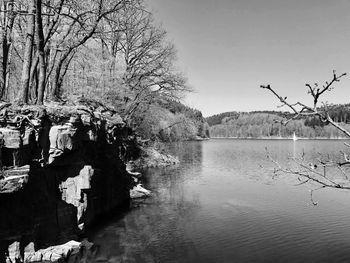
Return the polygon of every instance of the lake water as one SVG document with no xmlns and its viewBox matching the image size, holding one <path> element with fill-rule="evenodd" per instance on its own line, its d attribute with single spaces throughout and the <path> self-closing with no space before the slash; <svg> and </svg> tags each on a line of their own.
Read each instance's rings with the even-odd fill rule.
<svg viewBox="0 0 350 263">
<path fill-rule="evenodd" d="M 340 150 L 344 150 L 344 141 L 316 140 L 301 140 L 294 142 L 290 140 L 251 140 L 213 139 L 205 142 L 188 142 L 171 146 L 171 151 L 179 156 L 181 162 L 180 166 L 161 169 L 151 169 L 144 172 L 144 185 L 153 192 L 153 196 L 145 201 L 136 204 L 128 211 L 110 220 L 90 234 L 90 239 L 100 247 L 95 260 L 102 262 L 350 262 L 350 191 L 324 189 L 314 192 L 314 200 L 319 204 L 315 207 L 310 200 L 310 190 L 318 187 L 310 184 L 295 186 L 296 179 L 292 174 L 273 179 L 272 175 L 273 163 L 266 158 L 266 148 L 284 167 L 289 165 L 288 156 L 299 156 L 303 151 L 310 159 L 318 157 L 319 153 L 338 156 Z"/>
</svg>

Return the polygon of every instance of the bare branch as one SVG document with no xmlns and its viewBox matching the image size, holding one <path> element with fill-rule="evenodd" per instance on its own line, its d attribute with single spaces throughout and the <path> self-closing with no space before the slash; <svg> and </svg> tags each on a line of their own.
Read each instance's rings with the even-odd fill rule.
<svg viewBox="0 0 350 263">
<path fill-rule="evenodd" d="M 310 196 L 311 202 L 315 205 L 317 205 L 313 198 L 313 192 L 325 188 L 333 188 L 350 190 L 350 185 L 349 178 L 345 171 L 342 167 L 350 165 L 350 159 L 347 153 L 342 152 L 342 156 L 343 160 L 333 161 L 329 155 L 323 161 L 320 157 L 315 164 L 306 162 L 304 152 L 300 158 L 292 158 L 297 168 L 285 168 L 283 167 L 267 153 L 268 159 L 272 161 L 275 165 L 273 177 L 275 177 L 277 173 L 296 175 L 299 183 L 295 185 L 301 185 L 312 182 L 321 186 L 310 191 Z M 313 85 L 306 84 L 309 93 L 313 99 L 313 106 L 308 106 L 300 102 L 290 103 L 287 101 L 287 97 L 283 97 L 276 92 L 270 85 L 260 85 L 261 88 L 269 90 L 281 103 L 292 111 L 292 116 L 281 122 L 286 125 L 291 121 L 303 116 L 317 116 L 324 123 L 329 124 L 345 134 L 348 137 L 350 137 L 350 132 L 341 126 L 341 124 L 335 121 L 330 117 L 328 104 L 324 104 L 323 107 L 319 108 L 320 98 L 325 92 L 333 89 L 333 85 L 346 75 L 346 73 L 338 75 L 333 71 L 332 79 L 328 81 L 320 88 L 317 83 Z M 339 183 L 335 176 L 335 171 L 338 171 L 345 180 L 344 182 Z M 327 173 L 327 169 L 333 169 L 331 173 Z M 350 147 L 350 144 L 345 143 L 346 147 Z"/>
<path fill-rule="evenodd" d="M 315 202 L 313 198 L 313 193 L 316 191 L 320 190 L 324 188 L 324 186 L 322 186 L 322 187 L 310 190 L 310 199 L 312 203 L 314 206 L 318 205 L 318 202 Z"/>
<path fill-rule="evenodd" d="M 301 181 L 296 185 L 301 185 L 307 183 L 313 182 L 320 185 L 324 188 L 343 189 L 350 190 L 350 182 L 343 183 L 341 184 L 327 177 L 326 172 L 326 165 L 319 165 L 319 166 L 311 164 L 307 164 L 296 158 L 290 158 L 297 164 L 297 168 L 294 169 L 290 168 L 282 167 L 280 163 L 273 158 L 266 149 L 266 156 L 275 166 L 273 173 L 273 178 L 280 174 L 289 174 L 297 176 L 298 181 Z M 320 169 L 324 170 L 321 172 L 318 170 Z"/>
</svg>

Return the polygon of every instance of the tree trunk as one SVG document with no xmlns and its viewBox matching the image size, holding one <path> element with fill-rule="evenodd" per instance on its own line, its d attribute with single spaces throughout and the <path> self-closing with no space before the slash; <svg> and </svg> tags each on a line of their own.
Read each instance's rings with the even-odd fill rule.
<svg viewBox="0 0 350 263">
<path fill-rule="evenodd" d="M 43 27 L 42 23 L 41 6 L 41 0 L 36 0 L 36 35 L 38 51 L 39 63 L 39 68 L 38 89 L 38 95 L 37 104 L 38 104 L 42 105 L 43 103 L 45 87 L 46 73 L 45 59 L 44 40 Z"/>
<path fill-rule="evenodd" d="M 38 86 L 38 65 L 39 60 L 38 56 L 36 56 L 32 63 L 32 65 L 30 75 L 29 94 L 29 100 L 32 104 L 36 104 L 37 100 Z"/>
<path fill-rule="evenodd" d="M 52 88 L 51 99 L 55 100 L 59 100 L 60 98 L 61 89 L 63 82 L 64 78 L 66 74 L 72 59 L 73 58 L 75 54 L 75 50 L 71 49 L 69 50 L 63 54 L 57 65 L 55 69 L 53 82 L 52 83 Z"/>
<path fill-rule="evenodd" d="M 0 68 L 0 99 L 3 99 L 8 84 L 9 72 L 8 66 L 9 64 L 10 50 L 12 42 L 12 32 L 14 21 L 15 15 L 13 11 L 14 0 L 7 2 L 3 0 L 3 11 L 2 32 L 0 36 L 1 37 L 0 41 L 2 44 L 2 60 Z"/>
<path fill-rule="evenodd" d="M 105 14 L 106 16 L 108 12 L 104 13 L 103 15 L 101 14 L 102 8 L 102 0 L 99 1 L 98 13 L 98 17 L 94 23 L 91 29 L 87 32 L 86 33 L 82 39 L 81 39 L 76 43 L 67 49 L 62 55 L 57 65 L 54 73 L 54 77 L 52 83 L 52 87 L 51 98 L 55 100 L 59 99 L 60 94 L 61 92 L 61 86 L 63 82 L 64 75 L 65 75 L 68 68 L 70 62 L 77 48 L 86 43 L 86 41 L 90 39 L 94 34 L 98 25 L 100 20 L 102 19 Z M 73 51 L 73 55 L 69 58 L 69 57 Z M 62 74 L 62 69 L 64 65 L 64 69 Z M 117 5 L 119 5 L 120 2 L 119 1 Z M 66 61 L 68 58 L 68 62 Z"/>
<path fill-rule="evenodd" d="M 2 97 L 1 95 L 3 94 L 5 90 L 6 80 L 7 62 L 8 54 L 8 50 L 7 37 L 6 30 L 3 29 L 2 31 L 0 42 L 1 40 L 2 46 L 2 60 L 0 68 L 0 97 Z M 5 26 L 6 28 L 6 25 Z"/>
<path fill-rule="evenodd" d="M 30 89 L 29 93 L 32 95 L 29 95 L 30 97 L 31 102 L 35 102 L 36 104 L 37 98 L 38 87 L 37 76 L 39 60 L 39 56 L 35 56 L 34 61 L 33 59 L 30 72 L 29 91 Z"/>
<path fill-rule="evenodd" d="M 54 100 L 58 100 L 60 96 L 60 92 L 61 88 L 60 83 L 60 79 L 61 71 L 64 59 L 60 59 L 60 60 L 56 67 L 54 71 L 53 81 L 52 82 L 52 86 L 51 99 Z"/>
<path fill-rule="evenodd" d="M 19 100 L 24 103 L 28 103 L 29 82 L 30 78 L 30 72 L 32 60 L 33 41 L 35 28 L 35 0 L 30 0 L 28 10 L 28 15 L 26 40 L 24 53 L 23 60 L 22 74 L 21 83 L 22 81 L 21 94 Z"/>
</svg>

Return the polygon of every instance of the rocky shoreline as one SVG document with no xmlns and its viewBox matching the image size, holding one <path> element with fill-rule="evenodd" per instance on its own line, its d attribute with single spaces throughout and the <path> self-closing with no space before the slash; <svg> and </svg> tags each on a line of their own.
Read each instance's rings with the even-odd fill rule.
<svg viewBox="0 0 350 263">
<path fill-rule="evenodd" d="M 146 168 L 172 165 L 180 163 L 177 158 L 148 146 L 141 146 L 133 132 L 113 109 L 92 101 L 82 100 L 69 105 L 49 104 L 42 106 L 20 106 L 0 103 L 0 208 L 2 212 L 0 219 L 0 262 L 89 262 L 94 253 L 94 245 L 84 240 L 79 242 L 84 235 L 85 229 L 104 216 L 115 212 L 129 204 L 132 199 L 141 199 L 150 196 L 151 192 L 142 186 L 141 173 L 134 172 Z"/>
<path fill-rule="evenodd" d="M 161 152 L 157 150 L 153 147 L 147 146 L 143 146 L 145 147 L 140 147 L 140 156 L 138 159 L 134 160 L 128 162 L 128 165 L 129 169 L 135 169 L 137 170 L 146 168 L 161 167 L 179 164 L 179 160 L 178 158 L 164 152 Z"/>
<path fill-rule="evenodd" d="M 139 184 L 126 169 L 126 162 L 139 156 L 136 139 L 131 130 L 123 122 L 119 115 L 111 109 L 97 103 L 80 101 L 70 105 L 49 104 L 44 106 L 24 106 L 0 105 L 0 136 L 3 140 L 1 151 L 0 198 L 0 262 L 79 262 L 91 248 L 91 243 L 72 241 L 79 240 L 85 229 L 100 217 L 117 209 L 130 201 L 130 191 L 135 187 L 140 191 Z"/>
</svg>

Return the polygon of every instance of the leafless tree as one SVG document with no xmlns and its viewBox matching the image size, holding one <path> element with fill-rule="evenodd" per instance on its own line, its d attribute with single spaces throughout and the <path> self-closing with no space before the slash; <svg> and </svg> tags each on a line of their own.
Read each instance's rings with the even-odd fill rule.
<svg viewBox="0 0 350 263">
<path fill-rule="evenodd" d="M 156 24 L 151 13 L 146 10 L 143 1 L 137 0 L 126 3 L 116 12 L 109 13 L 102 18 L 93 35 L 82 47 L 75 58 L 71 60 L 71 65 L 68 69 L 65 86 L 75 86 L 75 92 L 82 90 L 85 95 L 90 96 L 92 90 L 95 95 L 99 94 L 103 98 L 116 104 L 127 121 L 136 120 L 135 114 L 146 114 L 149 108 L 149 104 L 160 98 L 178 98 L 191 89 L 186 84 L 186 78 L 175 68 L 176 56 L 176 51 L 173 45 L 167 41 L 167 32 Z"/>
<path fill-rule="evenodd" d="M 28 103 L 29 82 L 30 78 L 30 70 L 32 62 L 33 44 L 34 39 L 35 23 L 35 0 L 30 0 L 29 3 L 28 7 L 28 11 L 26 38 L 24 52 L 23 60 L 22 75 L 22 83 L 20 101 L 24 103 Z"/>
<path fill-rule="evenodd" d="M 3 99 L 4 94 L 7 87 L 9 74 L 9 69 L 8 67 L 10 59 L 10 52 L 12 44 L 13 39 L 12 38 L 12 34 L 15 17 L 14 6 L 14 0 L 10 0 L 8 1 L 2 1 L 0 9 L 0 25 L 2 31 L 0 35 L 0 42 L 2 46 L 1 49 L 1 54 L 0 77 L 0 99 Z"/>
<path fill-rule="evenodd" d="M 36 34 L 39 65 L 39 69 L 38 88 L 38 99 L 37 103 L 39 104 L 43 104 L 45 87 L 46 73 L 45 53 L 44 46 L 45 45 L 44 41 L 44 37 L 42 19 L 42 1 L 40 0 L 36 0 Z"/>
<path fill-rule="evenodd" d="M 89 0 L 85 1 L 71 0 L 4 0 L 0 10 L 1 19 L 0 24 L 2 30 L 0 37 L 1 44 L 0 91 L 0 99 L 11 100 L 15 98 L 22 103 L 32 103 L 43 104 L 45 99 L 61 100 L 62 94 L 68 95 L 72 92 L 88 95 L 90 91 L 103 99 L 117 98 L 113 101 L 121 105 L 123 116 L 131 120 L 137 111 L 142 112 L 147 110 L 149 104 L 160 98 L 179 98 L 186 91 L 190 90 L 186 83 L 186 78 L 175 68 L 176 52 L 174 47 L 167 39 L 167 32 L 155 23 L 152 14 L 148 12 L 144 0 Z M 13 50 L 13 61 L 8 60 Z"/>
<path fill-rule="evenodd" d="M 60 33 L 61 36 L 55 52 L 56 63 L 53 70 L 52 89 L 51 94 L 52 98 L 57 99 L 60 95 L 63 79 L 67 71 L 69 64 L 77 49 L 83 45 L 94 36 L 101 20 L 109 14 L 116 12 L 125 4 L 125 0 L 114 1 L 98 0 L 92 0 L 87 2 L 77 1 L 73 1 L 70 5 L 66 7 L 64 12 L 60 15 L 64 17 L 63 22 L 65 26 Z"/>
<path fill-rule="evenodd" d="M 301 184 L 313 182 L 321 186 L 315 190 L 325 188 L 350 189 L 350 182 L 348 172 L 346 167 L 350 165 L 350 158 L 346 152 L 342 152 L 342 158 L 335 160 L 327 156 L 318 158 L 311 163 L 307 161 L 304 154 L 300 157 L 292 159 L 296 165 L 292 168 L 288 168 L 281 166 L 268 152 L 268 158 L 275 163 L 274 175 L 282 173 L 285 174 L 291 174 L 296 175 Z M 334 70 L 331 80 L 320 86 L 319 84 L 315 83 L 314 85 L 306 84 L 308 92 L 312 98 L 312 106 L 301 102 L 289 103 L 286 97 L 282 96 L 274 89 L 269 85 L 261 85 L 261 88 L 265 89 L 272 93 L 281 103 L 281 107 L 286 107 L 293 113 L 292 117 L 282 121 L 282 124 L 286 125 L 292 120 L 302 116 L 313 116 L 319 118 L 321 122 L 332 125 L 333 126 L 342 132 L 348 137 L 350 137 L 350 132 L 343 128 L 341 124 L 335 121 L 330 117 L 329 110 L 330 105 L 324 103 L 321 105 L 320 99 L 324 93 L 333 90 L 334 84 L 340 81 L 347 74 L 345 73 L 338 75 Z M 334 171 L 338 171 L 340 176 L 334 176 Z M 311 190 L 311 198 L 313 203 L 318 204 L 312 200 L 312 194 L 314 190 Z M 333 173 L 328 172 L 329 169 L 333 169 Z M 344 146 L 350 147 L 349 143 Z"/>
<path fill-rule="evenodd" d="M 130 6 L 123 10 L 124 12 L 119 22 L 125 30 L 120 38 L 119 44 L 122 52 L 125 65 L 125 73 L 123 78 L 129 90 L 125 95 L 125 115 L 127 119 L 131 117 L 138 108 L 141 103 L 149 103 L 155 98 L 160 96 L 164 98 L 175 98 L 184 92 L 191 90 L 186 84 L 186 80 L 182 74 L 175 68 L 174 63 L 176 59 L 176 52 L 174 46 L 166 40 L 166 31 L 155 25 L 152 14 L 146 11 L 140 6 Z"/>
</svg>

